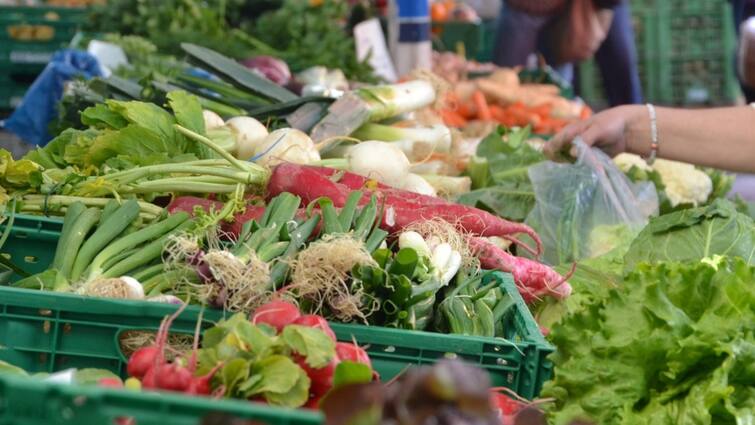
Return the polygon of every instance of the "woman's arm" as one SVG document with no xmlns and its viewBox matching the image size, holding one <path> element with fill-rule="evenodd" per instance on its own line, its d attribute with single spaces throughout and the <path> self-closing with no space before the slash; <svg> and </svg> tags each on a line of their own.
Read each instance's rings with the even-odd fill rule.
<svg viewBox="0 0 755 425">
<path fill-rule="evenodd" d="M 658 157 L 738 172 L 755 172 L 755 109 L 750 106 L 692 110 L 665 108 L 656 108 L 659 146 L 657 153 Z M 569 146 L 574 138 L 579 134 L 588 145 L 599 147 L 612 156 L 622 152 L 629 152 L 644 156 L 650 154 L 651 144 L 650 118 L 646 105 L 631 105 L 614 108 L 597 114 L 588 120 L 570 125 L 552 139 L 545 151 L 552 157 Z"/>
</svg>

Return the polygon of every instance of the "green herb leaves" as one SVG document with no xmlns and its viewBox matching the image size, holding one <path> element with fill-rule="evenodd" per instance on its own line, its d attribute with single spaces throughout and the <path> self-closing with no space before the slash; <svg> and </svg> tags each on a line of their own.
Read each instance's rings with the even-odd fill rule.
<svg viewBox="0 0 755 425">
<path fill-rule="evenodd" d="M 302 367 L 293 360 L 300 356 L 305 361 L 307 366 L 315 369 L 323 367 L 330 363 L 336 355 L 334 342 L 320 329 L 288 324 L 277 337 L 273 329 L 265 325 L 254 325 L 247 320 L 245 314 L 239 313 L 221 322 L 204 333 L 203 347 L 199 354 L 200 373 L 205 373 L 219 364 L 223 364 L 221 371 L 216 375 L 215 384 L 223 386 L 226 396 L 246 399 L 261 398 L 271 404 L 289 407 L 300 407 L 309 399 L 311 381 Z"/>
</svg>

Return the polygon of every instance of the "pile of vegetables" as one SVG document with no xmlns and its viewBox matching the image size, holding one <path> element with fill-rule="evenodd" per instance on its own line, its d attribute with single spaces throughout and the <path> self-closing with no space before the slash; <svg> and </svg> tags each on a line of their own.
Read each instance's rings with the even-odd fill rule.
<svg viewBox="0 0 755 425">
<path fill-rule="evenodd" d="M 618 287 L 598 291 L 578 309 L 566 315 L 551 331 L 550 338 L 556 345 L 554 380 L 545 385 L 542 396 L 555 398 L 555 403 L 550 407 L 552 423 L 563 424 L 574 419 L 590 419 L 602 424 L 675 423 L 726 424 L 745 423 L 752 417 L 753 385 L 752 365 L 754 358 L 755 290 L 752 285 L 755 269 L 740 259 L 717 258 L 709 262 L 643 264 L 627 275 Z"/>
<path fill-rule="evenodd" d="M 369 357 L 365 351 L 355 344 L 336 341 L 335 335 L 323 317 L 301 314 L 296 306 L 282 301 L 273 301 L 260 307 L 249 317 L 240 313 L 220 322 L 203 333 L 200 350 L 197 338 L 192 352 L 176 356 L 170 361 L 166 360 L 166 343 L 171 321 L 182 309 L 163 322 L 154 344 L 140 348 L 130 356 L 127 368 L 131 385 L 149 390 L 173 391 L 193 395 L 213 395 L 262 402 L 280 406 L 317 408 L 319 400 L 335 386 L 347 382 L 369 382 L 375 377 Z"/>
<path fill-rule="evenodd" d="M 438 65 L 440 71 L 453 80 L 458 80 L 448 94 L 445 100 L 446 105 L 438 111 L 447 125 L 455 127 L 466 127 L 471 121 L 493 122 L 509 127 L 521 127 L 530 126 L 536 134 L 550 135 L 554 134 L 571 122 L 589 117 L 591 113 L 590 109 L 581 103 L 564 98 L 559 87 L 553 84 L 523 83 L 516 70 L 502 68 L 494 70 L 487 75 L 471 79 L 463 79 L 466 74 L 466 66 L 462 71 L 462 77 L 456 76 L 442 65 Z"/>
</svg>

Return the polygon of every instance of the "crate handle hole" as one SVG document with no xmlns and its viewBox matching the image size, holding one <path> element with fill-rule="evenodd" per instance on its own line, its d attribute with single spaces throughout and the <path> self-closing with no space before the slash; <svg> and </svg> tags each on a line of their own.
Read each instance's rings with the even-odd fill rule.
<svg viewBox="0 0 755 425">
<path fill-rule="evenodd" d="M 24 260 L 27 264 L 34 264 L 38 262 L 38 257 L 34 256 L 26 256 L 25 255 Z"/>
</svg>

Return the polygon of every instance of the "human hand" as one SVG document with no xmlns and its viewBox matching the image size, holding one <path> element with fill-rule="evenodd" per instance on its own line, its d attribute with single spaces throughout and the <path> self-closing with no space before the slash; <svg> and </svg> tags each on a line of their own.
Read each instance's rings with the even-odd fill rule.
<svg viewBox="0 0 755 425">
<path fill-rule="evenodd" d="M 586 145 L 596 147 L 604 151 L 612 157 L 628 150 L 628 132 L 629 124 L 642 114 L 641 106 L 631 105 L 613 108 L 599 113 L 586 120 L 573 123 L 567 126 L 546 143 L 544 150 L 545 154 L 551 159 L 557 159 L 567 152 L 573 157 L 577 156 L 575 149 L 572 145 L 572 141 L 579 135 Z"/>
</svg>

